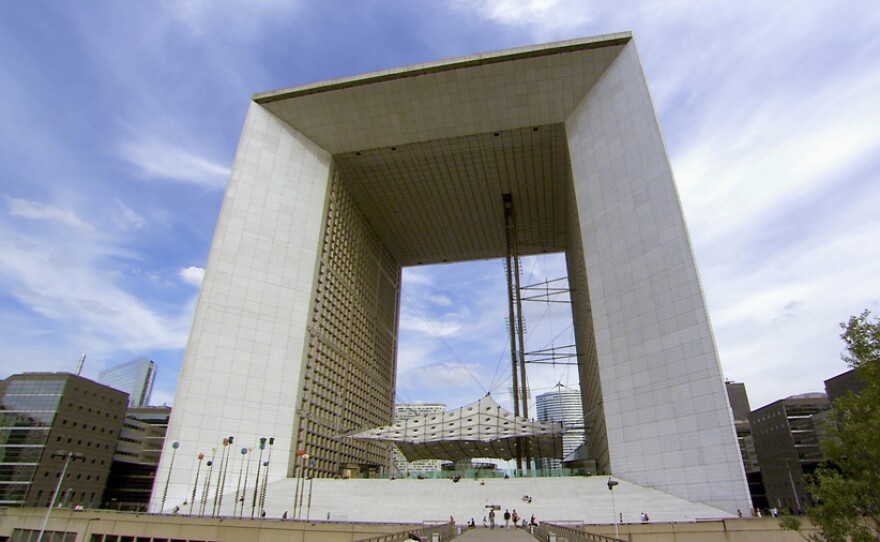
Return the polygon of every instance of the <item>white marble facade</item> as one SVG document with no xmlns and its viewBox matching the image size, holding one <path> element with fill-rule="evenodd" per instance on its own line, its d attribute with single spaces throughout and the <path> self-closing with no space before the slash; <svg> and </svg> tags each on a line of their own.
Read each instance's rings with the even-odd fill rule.
<svg viewBox="0 0 880 542">
<path fill-rule="evenodd" d="M 466 57 L 308 85 L 255 96 L 244 127 L 217 226 L 185 356 L 153 499 L 156 511 L 168 479 L 167 510 L 192 498 L 199 452 L 210 454 L 214 446 L 219 467 L 223 436 L 235 435 L 228 476 L 237 475 L 243 460 L 239 448 L 255 446 L 260 436 L 275 437 L 268 481 L 280 480 L 292 473 L 305 371 L 329 187 L 335 175 L 348 185 L 363 216 L 398 266 L 503 255 L 501 193 L 512 193 L 521 213 L 520 227 L 546 232 L 545 250 L 565 250 L 566 240 L 555 238 L 572 204 L 576 209 L 580 241 L 588 282 L 596 367 L 601 388 L 608 471 L 627 480 L 731 512 L 751 506 L 710 324 L 677 193 L 635 44 L 628 32 Z M 546 179 L 522 175 L 524 161 L 544 164 L 532 170 L 555 172 Z M 437 232 L 454 230 L 453 219 L 467 226 L 464 233 L 437 240 Z M 172 441 L 180 442 L 169 474 Z M 450 170 L 460 172 L 462 179 L 448 179 Z M 471 179 L 466 172 L 483 166 Z M 394 197 L 407 193 L 405 205 Z"/>
</svg>

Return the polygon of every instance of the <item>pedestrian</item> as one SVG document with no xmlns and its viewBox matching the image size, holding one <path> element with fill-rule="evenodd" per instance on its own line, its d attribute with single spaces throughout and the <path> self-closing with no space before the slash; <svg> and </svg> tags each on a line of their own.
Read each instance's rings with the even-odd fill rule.
<svg viewBox="0 0 880 542">
<path fill-rule="evenodd" d="M 483 518 L 483 526 L 485 529 L 488 525 L 487 521 L 487 517 L 485 515 Z"/>
<path fill-rule="evenodd" d="M 491 508 L 489 514 L 489 520 L 490 528 L 494 530 L 495 524 L 495 513 L 494 508 Z"/>
<path fill-rule="evenodd" d="M 512 513 L 512 522 L 515 528 L 518 525 L 519 521 L 519 517 L 517 511 L 514 509 Z"/>
<path fill-rule="evenodd" d="M 530 519 L 530 524 L 532 527 L 536 527 L 538 524 L 536 518 L 537 517 L 533 514 Z"/>
<path fill-rule="evenodd" d="M 509 530 L 509 525 L 511 517 L 509 510 L 505 510 L 504 517 L 503 515 L 505 522 L 505 529 Z"/>
</svg>

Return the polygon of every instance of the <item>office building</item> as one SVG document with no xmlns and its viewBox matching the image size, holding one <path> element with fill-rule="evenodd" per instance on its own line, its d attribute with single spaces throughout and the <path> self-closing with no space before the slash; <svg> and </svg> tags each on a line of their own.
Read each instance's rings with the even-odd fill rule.
<svg viewBox="0 0 880 542">
<path fill-rule="evenodd" d="M 737 438 L 744 468 L 747 473 L 759 469 L 749 418 L 751 411 L 745 385 L 737 382 L 727 381 L 725 383 L 732 411 Z"/>
<path fill-rule="evenodd" d="M 409 462 L 396 446 L 392 450 L 393 475 L 411 476 L 431 472 L 436 472 L 441 470 L 442 460 L 420 460 Z M 445 404 L 412 403 L 408 404 L 396 404 L 395 409 L 394 422 L 404 421 L 418 416 L 437 415 L 443 415 L 445 411 Z"/>
<path fill-rule="evenodd" d="M 103 507 L 116 510 L 135 511 L 148 511 L 149 502 L 171 412 L 171 406 L 148 406 L 146 407 L 131 407 L 127 409 L 112 462 L 103 499 Z"/>
<path fill-rule="evenodd" d="M 824 381 L 825 390 L 829 401 L 833 403 L 838 397 L 844 396 L 850 393 L 857 394 L 861 392 L 865 386 L 865 382 L 859 377 L 858 372 L 854 369 L 850 370 L 835 376 Z"/>
<path fill-rule="evenodd" d="M 794 512 L 803 510 L 809 501 L 804 476 L 813 472 L 823 459 L 819 445 L 821 427 L 818 422 L 817 416 L 831 408 L 825 393 L 806 393 L 785 398 L 753 411 L 750 415 L 752 435 L 769 506 Z"/>
<path fill-rule="evenodd" d="M 351 469 L 374 470 L 388 466 L 388 450 L 376 442 L 348 440 L 343 435 L 392 422 L 402 267 L 543 253 L 566 254 L 585 424 L 591 428 L 585 449 L 600 471 L 728 511 L 749 507 L 748 492 L 721 372 L 695 262 L 669 162 L 633 38 L 626 32 L 432 62 L 258 94 L 251 101 L 217 224 L 177 388 L 167 441 L 179 441 L 179 466 L 170 475 L 168 509 L 187 499 L 199 454 L 230 434 L 243 445 L 254 446 L 260 437 L 275 436 L 270 482 L 293 476 L 298 452 L 309 453 L 306 476 L 333 477 Z M 167 478 L 170 453 L 164 453 L 156 483 Z"/>
<path fill-rule="evenodd" d="M 548 421 L 559 422 L 563 424 L 562 445 L 562 451 L 563 459 L 585 442 L 584 418 L 580 391 L 558 387 L 554 390 L 536 397 L 536 421 Z M 558 470 L 562 468 L 562 460 L 554 458 L 538 458 L 538 467 L 544 469 Z"/>
<path fill-rule="evenodd" d="M 143 357 L 119 365 L 107 368 L 100 372 L 97 381 L 100 383 L 125 392 L 129 395 L 129 406 L 139 407 L 148 405 L 156 372 L 156 363 Z"/>
<path fill-rule="evenodd" d="M 0 506 L 21 506 L 44 507 L 49 505 L 63 470 L 64 475 L 57 501 L 61 506 L 99 507 L 124 416 L 128 397 L 125 393 L 68 373 L 26 373 L 10 376 L 0 383 Z M 68 454 L 72 454 L 66 468 Z"/>
<path fill-rule="evenodd" d="M 735 429 L 751 498 L 753 509 L 765 509 L 769 507 L 767 501 L 761 473 L 756 451 L 749 418 L 751 411 L 747 393 L 744 383 L 726 381 L 725 383 L 733 417 Z"/>
</svg>

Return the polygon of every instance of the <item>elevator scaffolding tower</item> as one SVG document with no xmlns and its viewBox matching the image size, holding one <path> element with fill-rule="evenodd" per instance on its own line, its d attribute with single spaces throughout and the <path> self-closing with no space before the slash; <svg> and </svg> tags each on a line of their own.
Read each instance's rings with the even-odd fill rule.
<svg viewBox="0 0 880 542">
<path fill-rule="evenodd" d="M 520 262 L 517 243 L 516 224 L 513 203 L 511 194 L 502 194 L 504 207 L 506 247 L 505 267 L 507 282 L 509 309 L 509 324 L 512 376 L 514 415 L 528 418 L 528 390 L 524 352 L 524 322 L 520 289 Z M 518 470 L 522 469 L 524 461 L 527 467 L 531 459 L 528 441 L 524 439 L 518 439 L 516 450 L 516 465 Z"/>
</svg>

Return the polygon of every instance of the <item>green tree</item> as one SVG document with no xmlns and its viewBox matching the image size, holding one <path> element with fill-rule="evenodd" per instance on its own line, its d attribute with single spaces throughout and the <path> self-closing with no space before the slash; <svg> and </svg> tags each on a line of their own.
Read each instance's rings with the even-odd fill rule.
<svg viewBox="0 0 880 542">
<path fill-rule="evenodd" d="M 858 394 L 849 394 L 835 400 L 821 447 L 829 462 L 817 471 L 808 485 L 814 502 L 806 514 L 818 531 L 806 538 L 819 542 L 863 542 L 880 540 L 880 318 L 872 318 L 868 310 L 840 325 L 846 350 L 843 358 L 856 372 L 865 387 Z M 786 528 L 799 530 L 800 523 L 789 518 L 782 524 Z"/>
</svg>

